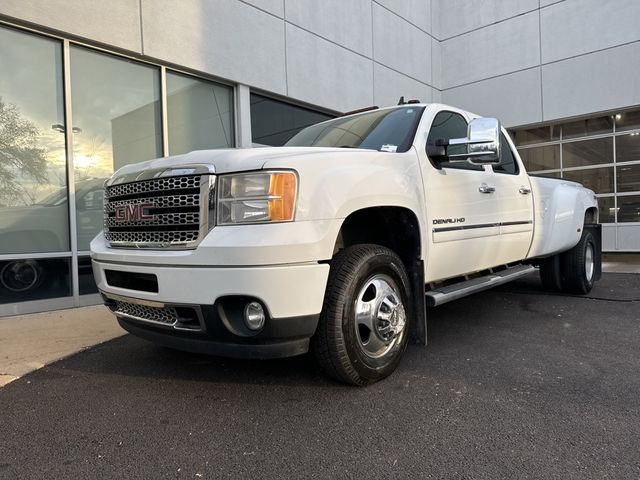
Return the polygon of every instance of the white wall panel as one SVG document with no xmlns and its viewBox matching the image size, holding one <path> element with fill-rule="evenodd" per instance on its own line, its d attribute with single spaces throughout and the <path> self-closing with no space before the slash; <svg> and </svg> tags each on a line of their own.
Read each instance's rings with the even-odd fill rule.
<svg viewBox="0 0 640 480">
<path fill-rule="evenodd" d="M 444 102 L 484 116 L 498 117 L 506 127 L 542 122 L 541 92 L 540 87 L 540 66 L 530 69 L 486 80 L 444 91 L 442 97 Z"/>
<path fill-rule="evenodd" d="M 542 66 L 544 120 L 549 120 L 586 114 L 640 104 L 640 41 L 632 44 L 614 48 Z"/>
<path fill-rule="evenodd" d="M 286 93 L 284 31 L 284 21 L 236 0 L 183 0 L 178 3 L 172 0 L 143 0 L 144 53 L 157 58 L 224 77 L 252 86 L 282 94 Z"/>
<path fill-rule="evenodd" d="M 640 225 L 630 224 L 618 225 L 618 242 L 617 249 L 623 251 L 640 251 Z"/>
<path fill-rule="evenodd" d="M 270 13 L 279 17 L 284 17 L 284 0 L 244 0 L 245 2 L 253 5 Z"/>
<path fill-rule="evenodd" d="M 439 38 L 444 39 L 482 27 L 538 9 L 538 0 L 441 0 L 438 10 Z"/>
<path fill-rule="evenodd" d="M 444 89 L 539 65 L 540 60 L 539 49 L 539 25 L 538 12 L 533 12 L 447 40 L 442 43 L 442 54 L 443 62 L 442 81 Z"/>
<path fill-rule="evenodd" d="M 634 41 L 640 40 L 640 0 L 566 0 L 541 10 L 542 62 L 547 63 L 590 52 Z"/>
<path fill-rule="evenodd" d="M 286 20 L 296 25 L 364 55 L 371 57 L 372 53 L 372 19 L 371 0 L 323 0 L 319 2 L 315 0 L 288 0 L 286 4 Z"/>
<path fill-rule="evenodd" d="M 372 61 L 292 25 L 286 24 L 287 48 L 288 95 L 293 98 L 341 111 L 353 109 L 373 103 L 373 72 Z"/>
<path fill-rule="evenodd" d="M 436 3 L 440 0 L 372 0 L 377 4 L 381 5 L 397 14 L 420 28 L 427 33 L 431 33 L 432 21 L 431 11 L 432 9 L 432 3 Z"/>
<path fill-rule="evenodd" d="M 82 37 L 137 52 L 141 51 L 140 17 L 139 0 L 78 0 L 71 2 L 67 0 L 0 0 L 0 13 Z"/>
<path fill-rule="evenodd" d="M 432 37 L 431 44 L 431 52 L 432 58 L 431 62 L 432 72 L 432 80 L 431 84 L 434 88 L 438 89 L 442 89 L 442 47 L 441 42 Z"/>
<path fill-rule="evenodd" d="M 614 225 L 602 225 L 602 251 L 616 251 L 616 235 L 617 227 Z"/>
<path fill-rule="evenodd" d="M 400 97 L 404 96 L 406 100 L 414 99 L 418 99 L 424 102 L 432 102 L 431 87 L 378 64 L 374 65 L 374 104 L 381 106 L 388 106 L 397 104 Z"/>
<path fill-rule="evenodd" d="M 373 13 L 374 59 L 384 65 L 406 74 L 419 81 L 431 84 L 431 38 L 425 33 L 374 2 Z"/>
</svg>

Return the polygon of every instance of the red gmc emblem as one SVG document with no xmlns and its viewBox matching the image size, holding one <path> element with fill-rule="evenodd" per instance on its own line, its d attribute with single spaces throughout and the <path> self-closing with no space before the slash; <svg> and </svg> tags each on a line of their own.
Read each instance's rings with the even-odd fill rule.
<svg viewBox="0 0 640 480">
<path fill-rule="evenodd" d="M 155 207 L 153 203 L 137 203 L 135 204 L 127 204 L 116 207 L 115 212 L 115 219 L 116 223 L 135 221 L 149 221 L 154 219 L 154 215 L 148 213 L 148 209 Z"/>
</svg>

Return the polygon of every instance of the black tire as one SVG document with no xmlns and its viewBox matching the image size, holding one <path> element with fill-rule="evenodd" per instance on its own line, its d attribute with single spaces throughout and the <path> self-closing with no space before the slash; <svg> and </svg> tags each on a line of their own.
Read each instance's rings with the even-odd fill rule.
<svg viewBox="0 0 640 480">
<path fill-rule="evenodd" d="M 559 292 L 563 290 L 562 281 L 562 272 L 560 255 L 555 255 L 544 259 L 540 262 L 539 269 L 540 278 L 544 289 L 551 292 Z"/>
<path fill-rule="evenodd" d="M 596 243 L 594 236 L 590 231 L 584 230 L 581 238 L 577 245 L 570 250 L 562 254 L 561 259 L 562 275 L 563 279 L 562 281 L 563 291 L 576 294 L 585 294 L 590 292 L 594 284 L 595 279 Z"/>
<path fill-rule="evenodd" d="M 410 283 L 402 261 L 393 251 L 379 245 L 363 244 L 342 249 L 333 259 L 318 328 L 312 340 L 312 346 L 317 362 L 322 370 L 334 379 L 347 384 L 362 386 L 376 382 L 390 375 L 397 368 L 407 344 L 410 320 L 407 314 L 412 311 Z M 363 315 L 376 318 L 370 320 L 375 329 L 368 332 L 365 325 L 356 321 L 356 308 L 364 304 L 376 306 Z M 394 305 L 390 311 L 388 305 Z M 381 319 L 385 315 L 389 320 Z M 379 350 L 373 351 L 377 345 Z"/>
</svg>

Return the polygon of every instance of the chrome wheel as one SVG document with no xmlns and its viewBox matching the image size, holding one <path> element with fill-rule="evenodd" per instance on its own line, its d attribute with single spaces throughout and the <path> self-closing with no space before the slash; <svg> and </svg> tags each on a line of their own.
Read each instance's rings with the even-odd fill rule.
<svg viewBox="0 0 640 480">
<path fill-rule="evenodd" d="M 586 247 L 585 256 L 585 273 L 587 281 L 591 281 L 592 280 L 595 268 L 594 253 L 593 244 L 588 243 Z"/>
<path fill-rule="evenodd" d="M 368 356 L 374 358 L 382 357 L 397 345 L 401 343 L 405 332 L 406 315 L 399 289 L 395 282 L 387 275 L 378 274 L 368 279 L 358 293 L 355 304 L 355 322 L 356 334 L 360 348 Z"/>
</svg>

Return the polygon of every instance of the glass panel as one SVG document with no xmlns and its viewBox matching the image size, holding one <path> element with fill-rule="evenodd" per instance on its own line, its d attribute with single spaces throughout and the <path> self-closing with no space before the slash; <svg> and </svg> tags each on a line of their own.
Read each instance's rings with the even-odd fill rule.
<svg viewBox="0 0 640 480">
<path fill-rule="evenodd" d="M 531 129 L 511 131 L 512 137 L 516 146 L 529 145 L 529 144 L 542 143 L 557 140 L 559 139 L 560 128 L 556 125 L 550 125 Z"/>
<path fill-rule="evenodd" d="M 79 294 L 82 295 L 88 294 L 99 293 L 93 276 L 91 260 L 90 256 L 79 256 L 78 259 L 79 281 Z"/>
<path fill-rule="evenodd" d="M 640 192 L 640 164 L 635 164 L 631 165 L 617 165 L 617 192 L 633 192 L 637 191 Z"/>
<path fill-rule="evenodd" d="M 562 138 L 564 139 L 580 137 L 584 136 L 609 133 L 613 133 L 613 119 L 611 115 L 602 117 L 580 120 L 562 125 Z"/>
<path fill-rule="evenodd" d="M 613 183 L 614 175 L 612 166 L 607 168 L 602 168 L 568 171 L 563 171 L 563 178 L 569 180 L 577 182 L 592 190 L 596 193 L 613 193 Z"/>
<path fill-rule="evenodd" d="M 71 296 L 70 262 L 70 258 L 57 258 L 53 259 L 35 259 L 0 261 L 0 304 L 68 296 Z"/>
<path fill-rule="evenodd" d="M 633 133 L 631 134 L 621 135 L 615 137 L 616 147 L 616 162 L 619 163 L 633 161 L 640 161 L 640 133 Z"/>
<path fill-rule="evenodd" d="M 171 155 L 186 153 L 194 150 L 203 149 L 234 147 L 233 116 L 233 90 L 229 87 L 183 75 L 167 72 L 166 80 L 167 84 L 167 100 L 169 151 Z"/>
<path fill-rule="evenodd" d="M 61 46 L 59 42 L 0 27 L 0 110 L 0 254 L 69 251 L 69 240 L 64 113 Z"/>
<path fill-rule="evenodd" d="M 632 196 L 620 196 L 617 198 L 618 206 L 618 223 L 629 222 L 640 222 L 640 195 L 636 195 Z"/>
<path fill-rule="evenodd" d="M 551 145 L 549 146 L 521 149 L 518 151 L 527 171 L 532 172 L 543 170 L 551 170 L 560 168 L 560 145 Z"/>
<path fill-rule="evenodd" d="M 615 115 L 616 131 L 623 131 L 636 129 L 640 129 L 640 111 L 635 111 L 633 112 L 629 112 L 619 113 Z"/>
<path fill-rule="evenodd" d="M 457 113 L 446 111 L 442 111 L 436 115 L 431 125 L 427 140 L 427 144 L 434 144 L 436 140 L 443 139 L 448 140 L 454 138 L 464 138 L 467 134 L 467 122 L 463 116 Z M 432 161 L 433 165 L 438 168 L 448 168 L 482 171 L 485 169 L 480 165 L 475 165 L 465 162 L 450 162 L 440 161 L 436 164 Z M 460 145 L 458 146 L 450 146 L 447 151 L 452 154 L 457 153 L 466 153 L 466 146 Z"/>
<path fill-rule="evenodd" d="M 519 170 L 514 155 L 508 142 L 507 141 L 505 136 L 502 134 L 500 134 L 501 140 L 500 164 L 496 165 L 493 165 L 493 171 L 496 172 L 512 174 L 518 174 Z"/>
<path fill-rule="evenodd" d="M 250 97 L 252 141 L 257 144 L 275 146 L 282 146 L 303 128 L 335 117 L 334 116 L 272 99 L 251 93 Z"/>
<path fill-rule="evenodd" d="M 78 250 L 89 250 L 89 243 L 102 227 L 101 192 L 103 181 L 117 169 L 124 165 L 162 156 L 159 69 L 78 47 L 71 47 L 71 72 L 74 131 L 74 158 L 76 183 Z"/>
<path fill-rule="evenodd" d="M 613 163 L 613 137 L 599 139 L 582 141 L 578 142 L 563 143 L 562 148 L 562 158 L 563 168 Z"/>
<path fill-rule="evenodd" d="M 599 219 L 600 223 L 615 223 L 615 206 L 614 197 L 600 197 L 597 199 L 599 210 Z"/>
</svg>

